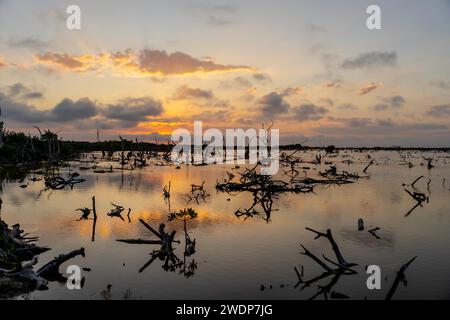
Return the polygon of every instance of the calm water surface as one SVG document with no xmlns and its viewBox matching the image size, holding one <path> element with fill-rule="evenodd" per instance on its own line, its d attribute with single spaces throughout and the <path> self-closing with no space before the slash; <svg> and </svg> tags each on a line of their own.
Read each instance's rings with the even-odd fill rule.
<svg viewBox="0 0 450 320">
<path fill-rule="evenodd" d="M 87 181 L 64 190 L 44 190 L 44 181 L 28 182 L 28 188 L 20 188 L 21 182 L 3 182 L 1 194 L 3 204 L 1 216 L 9 225 L 19 222 L 25 231 L 40 237 L 38 244 L 53 248 L 40 256 L 38 267 L 57 255 L 84 247 L 86 251 L 86 258 L 78 257 L 60 267 L 62 272 L 69 263 L 92 269 L 84 272 L 85 282 L 82 290 L 68 290 L 64 284 L 52 282 L 47 291 L 36 291 L 20 298 L 43 299 L 103 299 L 102 291 L 111 283 L 111 299 L 122 299 L 126 296 L 137 299 L 308 299 L 317 292 L 317 285 L 325 285 L 331 281 L 329 277 L 303 290 L 294 287 L 298 280 L 293 267 L 304 268 L 304 279 L 310 279 L 324 272 L 309 258 L 301 254 L 300 243 L 321 258 L 322 254 L 335 259 L 328 241 L 324 238 L 316 239 L 305 227 L 323 231 L 330 228 L 346 260 L 358 263 L 357 274 L 340 278 L 333 290 L 356 299 L 383 299 L 394 280 L 396 270 L 414 256 L 419 256 L 407 271 L 407 287 L 400 285 L 394 297 L 398 299 L 450 299 L 450 293 L 450 155 L 446 153 L 431 153 L 426 155 L 436 159 L 435 168 L 428 170 L 420 152 L 414 152 L 408 160 L 415 164 L 413 168 L 400 164 L 399 152 L 370 152 L 378 164 L 369 168 L 370 179 L 361 179 L 353 184 L 340 186 L 317 186 L 312 194 L 282 194 L 274 203 L 270 219 L 259 209 L 260 214 L 248 219 L 235 217 L 234 211 L 252 206 L 252 195 L 247 193 L 222 193 L 215 190 L 216 181 L 226 179 L 226 171 L 237 173 L 243 171 L 226 165 L 167 167 L 152 165 L 138 170 L 98 174 L 88 171 L 79 171 L 75 162 L 74 169 Z M 156 260 L 142 272 L 137 272 L 151 258 L 150 253 L 160 246 L 123 244 L 114 240 L 131 238 L 156 239 L 139 221 L 139 217 L 156 228 L 164 221 L 169 230 L 177 229 L 177 239 L 184 240 L 181 222 L 167 222 L 167 213 L 190 206 L 199 212 L 198 218 L 188 223 L 189 235 L 197 241 L 196 253 L 187 260 L 198 263 L 194 275 L 188 278 L 178 272 L 164 271 L 162 261 Z M 345 151 L 335 158 L 323 160 L 333 162 L 339 170 L 361 173 L 368 161 L 366 153 Z M 417 190 L 430 196 L 430 202 L 416 209 L 409 217 L 404 216 L 415 203 L 404 190 L 403 183 L 410 183 L 422 174 L 425 178 L 416 183 Z M 95 241 L 91 241 L 92 220 L 77 221 L 80 215 L 75 209 L 82 207 L 91 207 L 91 198 L 96 195 L 98 217 Z M 378 264 L 382 271 L 382 291 L 367 291 L 364 266 Z M 191 184 L 200 184 L 204 181 L 209 196 L 206 201 L 186 203 Z M 125 206 L 125 222 L 118 218 L 110 218 L 106 214 L 112 207 L 111 202 Z M 162 195 L 162 188 L 170 182 L 172 187 L 170 210 Z M 308 176 L 315 177 L 318 171 L 329 166 L 302 165 L 309 166 Z M 356 229 L 359 217 L 364 219 L 367 229 L 361 232 Z M 366 231 L 373 227 L 380 227 L 379 240 Z M 175 245 L 178 256 L 183 259 L 183 244 Z M 313 154 L 303 152 L 302 159 L 311 161 Z M 128 207 L 132 209 L 129 223 L 126 217 Z M 355 162 L 349 165 L 342 162 L 349 159 Z"/>
</svg>

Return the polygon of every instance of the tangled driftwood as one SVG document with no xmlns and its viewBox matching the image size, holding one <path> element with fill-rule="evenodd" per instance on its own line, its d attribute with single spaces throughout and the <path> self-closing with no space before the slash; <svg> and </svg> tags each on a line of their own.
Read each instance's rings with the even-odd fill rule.
<svg viewBox="0 0 450 320">
<path fill-rule="evenodd" d="M 67 254 L 60 255 L 46 264 L 36 271 L 32 267 L 38 263 L 38 255 L 51 249 L 46 247 L 41 247 L 31 243 L 37 240 L 37 237 L 28 237 L 17 223 L 10 228 L 5 222 L 0 219 L 0 298 L 9 298 L 39 289 L 45 289 L 49 281 L 65 281 L 65 279 L 59 272 L 59 266 L 66 261 L 76 256 L 80 255 L 84 256 L 84 249 L 75 250 Z"/>
<path fill-rule="evenodd" d="M 59 190 L 64 189 L 67 185 L 71 188 L 76 184 L 84 182 L 85 180 L 71 174 L 67 179 L 64 178 L 58 175 L 47 175 L 44 177 L 45 185 L 47 188 L 55 190 Z"/>
<path fill-rule="evenodd" d="M 117 205 L 113 203 L 111 203 L 115 208 L 110 210 L 106 215 L 112 218 L 113 217 L 118 217 L 123 221 L 125 221 L 122 215 L 120 214 L 124 211 L 124 207 L 119 205 Z"/>
<path fill-rule="evenodd" d="M 194 275 L 194 273 L 197 268 L 197 263 L 193 260 L 187 263 L 186 258 L 195 252 L 195 238 L 192 242 L 186 231 L 186 239 L 184 257 L 183 261 L 174 253 L 173 243 L 180 243 L 180 241 L 174 240 L 176 230 L 169 233 L 165 231 L 165 224 L 161 223 L 158 230 L 155 229 L 151 226 L 141 219 L 139 219 L 142 225 L 154 234 L 159 240 L 129 239 L 118 239 L 117 241 L 129 244 L 156 244 L 161 246 L 158 250 L 153 250 L 150 254 L 151 258 L 139 270 L 139 274 L 147 268 L 157 259 L 164 261 L 162 267 L 165 271 L 169 271 L 173 272 L 176 271 L 188 278 Z"/>
<path fill-rule="evenodd" d="M 234 214 L 239 217 L 244 216 L 245 218 L 252 217 L 258 214 L 256 207 L 261 206 L 266 216 L 266 221 L 269 221 L 272 210 L 273 200 L 278 198 L 279 194 L 284 193 L 310 193 L 314 192 L 314 188 L 319 184 L 328 185 L 334 184 L 339 185 L 352 183 L 362 177 L 356 173 L 349 173 L 345 171 L 338 172 L 335 166 L 330 166 L 330 168 L 322 172 L 318 172 L 321 178 L 315 178 L 307 177 L 305 172 L 305 177 L 298 178 L 299 172 L 296 167 L 296 165 L 303 162 L 299 159 L 292 158 L 295 152 L 288 155 L 282 155 L 282 163 L 290 169 L 282 171 L 290 180 L 275 179 L 269 175 L 264 175 L 258 172 L 259 163 L 251 168 L 246 168 L 239 176 L 238 181 L 235 181 L 236 176 L 234 174 L 227 172 L 227 178 L 222 182 L 216 182 L 216 190 L 229 193 L 236 192 L 251 192 L 253 195 L 253 204 L 247 209 L 239 209 Z"/>
<path fill-rule="evenodd" d="M 408 217 L 418 206 L 423 207 L 423 203 L 425 202 L 428 203 L 430 198 L 423 193 L 414 191 L 412 192 L 407 189 L 405 189 L 405 191 L 410 197 L 416 201 L 416 203 L 405 215 L 405 217 Z"/>
<path fill-rule="evenodd" d="M 333 251 L 337 260 L 337 262 L 331 260 L 324 255 L 323 256 L 324 261 L 315 255 L 305 247 L 301 245 L 304 251 L 302 254 L 310 258 L 324 269 L 324 273 L 309 280 L 303 280 L 303 269 L 301 274 L 296 267 L 294 269 L 298 277 L 298 281 L 295 287 L 302 285 L 301 290 L 302 290 L 323 279 L 333 276 L 330 282 L 324 286 L 318 286 L 318 292 L 309 299 L 314 299 L 322 294 L 326 300 L 330 297 L 333 299 L 340 298 L 349 298 L 345 295 L 334 291 L 331 291 L 342 275 L 353 275 L 358 273 L 351 268 L 358 265 L 355 263 L 349 263 L 344 258 L 339 247 L 333 237 L 330 228 L 324 233 L 308 228 L 305 229 L 316 234 L 315 240 L 316 239 L 323 237 L 327 239 L 330 243 Z M 330 263 L 337 268 L 330 267 L 326 262 Z"/>
<path fill-rule="evenodd" d="M 206 202 L 206 198 L 209 197 L 209 193 L 208 195 L 205 188 L 205 182 L 203 181 L 204 182 L 200 185 L 191 184 L 191 192 L 184 195 L 187 199 L 187 204 L 192 203 L 190 202 L 195 201 L 198 205 L 200 202 L 198 201 L 203 200 L 201 201 Z"/>
</svg>

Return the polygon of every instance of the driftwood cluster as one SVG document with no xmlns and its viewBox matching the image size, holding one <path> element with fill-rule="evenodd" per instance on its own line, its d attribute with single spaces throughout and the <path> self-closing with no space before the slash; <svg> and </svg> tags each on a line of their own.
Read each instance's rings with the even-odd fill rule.
<svg viewBox="0 0 450 320">
<path fill-rule="evenodd" d="M 227 171 L 227 178 L 222 182 L 216 182 L 216 190 L 229 193 L 244 192 L 250 192 L 253 196 L 253 203 L 248 209 L 240 209 L 235 212 L 235 216 L 249 218 L 258 214 L 257 207 L 261 207 L 265 214 L 266 221 L 269 221 L 274 200 L 278 199 L 279 195 L 283 193 L 312 193 L 317 185 L 340 185 L 353 183 L 363 177 L 356 173 L 350 173 L 346 171 L 338 172 L 336 166 L 332 165 L 324 171 L 319 173 L 317 178 L 308 177 L 305 171 L 305 176 L 299 178 L 301 168 L 299 168 L 300 163 L 305 163 L 301 159 L 293 157 L 294 153 L 287 155 L 282 155 L 281 160 L 283 167 L 284 177 L 276 179 L 269 175 L 264 175 L 259 172 L 260 163 L 250 168 L 246 168 L 242 173 L 238 173 L 239 176 L 236 182 L 236 175 Z M 312 163 L 321 162 L 321 157 L 316 155 L 316 160 Z"/>
<path fill-rule="evenodd" d="M 45 181 L 45 186 L 50 189 L 56 190 L 60 190 L 66 188 L 64 187 L 68 186 L 72 189 L 75 184 L 81 183 L 85 181 L 84 179 L 78 177 L 78 174 L 74 173 L 68 175 L 68 178 L 65 178 L 59 175 L 49 174 L 50 175 L 45 175 L 44 179 Z"/>
<path fill-rule="evenodd" d="M 24 232 L 18 223 L 10 227 L 0 219 L 0 298 L 8 298 L 27 293 L 37 290 L 46 289 L 48 282 L 57 281 L 65 282 L 66 278 L 59 272 L 59 266 L 63 263 L 76 256 L 80 255 L 84 256 L 85 252 L 83 248 L 64 254 L 58 256 L 37 270 L 34 270 L 34 266 L 38 263 L 38 255 L 51 249 L 33 244 L 39 238 L 30 236 Z"/>
<path fill-rule="evenodd" d="M 158 230 L 157 230 L 141 219 L 139 219 L 140 223 L 154 235 L 158 238 L 156 240 L 148 239 L 117 239 L 118 242 L 130 244 L 139 244 L 160 245 L 160 249 L 154 250 L 150 253 L 151 259 L 139 269 L 139 274 L 147 268 L 157 259 L 163 262 L 162 266 L 163 270 L 173 272 L 177 271 L 181 274 L 188 278 L 194 275 L 197 265 L 195 260 L 188 262 L 187 258 L 192 256 L 196 250 L 196 239 L 191 239 L 187 230 L 187 221 L 197 218 L 197 214 L 193 209 L 189 208 L 190 209 L 185 209 L 169 214 L 168 219 L 170 221 L 178 220 L 183 221 L 185 237 L 183 259 L 180 259 L 175 252 L 174 243 L 179 243 L 181 242 L 175 239 L 176 231 L 168 232 L 166 230 L 166 225 L 163 223 L 160 224 Z"/>
<path fill-rule="evenodd" d="M 194 201 L 198 204 L 200 204 L 200 200 L 201 201 L 205 202 L 209 194 L 207 194 L 205 187 L 205 182 L 203 181 L 204 182 L 200 185 L 191 184 L 191 188 L 190 193 L 184 194 L 187 199 L 187 204 L 192 203 L 190 202 Z"/>
<path fill-rule="evenodd" d="M 112 173 L 116 171 L 130 171 L 149 166 L 151 160 L 155 166 L 169 166 L 173 165 L 170 155 L 174 144 L 170 141 L 166 144 L 160 144 L 157 142 L 154 144 L 145 143 L 137 140 L 133 141 L 127 140 L 120 136 L 119 137 L 120 150 L 107 150 L 106 146 L 108 143 L 112 144 L 112 142 L 101 142 L 99 136 L 99 131 L 97 134 L 97 141 L 102 147 L 101 156 L 90 154 L 84 154 L 85 157 L 89 155 L 90 159 L 82 159 L 78 160 L 82 165 L 78 168 L 81 170 L 91 170 L 95 173 L 103 174 L 108 173 Z M 108 165 L 107 167 L 100 167 L 100 162 L 105 161 L 118 164 L 119 166 Z"/>
<path fill-rule="evenodd" d="M 307 227 L 306 230 L 310 231 L 316 234 L 315 239 L 326 238 L 330 244 L 336 259 L 336 262 L 322 254 L 322 259 L 308 250 L 305 246 L 301 245 L 303 249 L 302 254 L 310 258 L 321 267 L 324 271 L 323 273 L 308 280 L 304 280 L 304 269 L 302 265 L 300 272 L 296 266 L 294 269 L 298 279 L 295 288 L 299 287 L 303 290 L 320 281 L 331 277 L 330 281 L 324 285 L 318 285 L 317 291 L 310 299 L 314 299 L 322 295 L 325 300 L 332 299 L 349 299 L 349 296 L 333 289 L 337 284 L 339 280 L 342 276 L 347 276 L 356 275 L 358 272 L 353 269 L 358 266 L 358 264 L 347 261 L 344 257 L 339 246 L 333 237 L 331 230 L 329 229 L 325 232 L 320 232 Z M 400 267 L 400 269 L 396 272 L 396 276 L 385 298 L 387 300 L 391 300 L 401 282 L 405 287 L 407 284 L 405 272 L 412 263 L 417 257 L 415 257 Z"/>
<path fill-rule="evenodd" d="M 424 193 L 419 191 L 416 187 L 416 185 L 420 180 L 424 178 L 423 176 L 420 176 L 412 182 L 409 186 L 412 190 L 410 190 L 406 188 L 409 185 L 403 184 L 404 188 L 405 187 L 405 191 L 412 199 L 416 201 L 416 203 L 405 215 L 405 217 L 408 217 L 415 209 L 419 207 L 423 207 L 423 204 L 429 202 L 429 196 L 428 196 Z M 431 178 L 427 183 L 428 192 L 430 189 Z"/>
<path fill-rule="evenodd" d="M 324 286 L 319 286 L 317 293 L 313 295 L 310 299 L 314 299 L 322 294 L 325 299 L 332 298 L 350 298 L 344 294 L 333 291 L 332 290 L 342 275 L 353 275 L 358 273 L 351 268 L 357 266 L 357 264 L 347 262 L 344 258 L 339 247 L 333 237 L 332 233 L 329 229 L 324 233 L 308 228 L 305 229 L 316 234 L 315 240 L 322 237 L 326 238 L 329 242 L 335 255 L 337 261 L 332 260 L 323 255 L 323 260 L 315 255 L 305 247 L 301 245 L 304 251 L 302 254 L 309 257 L 321 267 L 324 271 L 322 274 L 311 279 L 307 280 L 303 280 L 303 267 L 301 274 L 296 267 L 294 269 L 298 277 L 298 281 L 295 287 L 302 285 L 301 290 L 302 290 L 321 280 L 333 276 L 330 282 Z"/>
</svg>

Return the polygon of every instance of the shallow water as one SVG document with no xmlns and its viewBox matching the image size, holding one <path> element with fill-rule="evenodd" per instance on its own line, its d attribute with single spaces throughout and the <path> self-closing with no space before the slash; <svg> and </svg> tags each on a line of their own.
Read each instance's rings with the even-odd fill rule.
<svg viewBox="0 0 450 320">
<path fill-rule="evenodd" d="M 66 265 L 75 264 L 92 271 L 83 271 L 85 282 L 82 290 L 68 290 L 65 283 L 50 283 L 48 291 L 37 291 L 18 298 L 46 299 L 103 299 L 102 291 L 111 283 L 110 299 L 122 299 L 126 296 L 136 299 L 308 299 L 317 293 L 317 285 L 325 285 L 331 281 L 329 277 L 302 290 L 294 287 L 298 280 L 293 267 L 304 268 L 304 279 L 311 279 L 324 271 L 309 258 L 301 254 L 301 243 L 320 258 L 323 254 L 335 261 L 330 244 L 325 238 L 314 240 L 315 234 L 304 229 L 308 227 L 321 231 L 330 228 L 346 260 L 357 263 L 358 274 L 341 276 L 332 290 L 356 299 L 383 299 L 391 286 L 398 269 L 414 256 L 419 256 L 406 271 L 407 287 L 400 285 L 394 299 L 450 299 L 450 189 L 449 153 L 431 153 L 426 155 L 437 159 L 435 168 L 428 170 L 420 152 L 413 152 L 408 160 L 415 164 L 412 168 L 400 163 L 399 152 L 369 152 L 378 164 L 368 169 L 369 177 L 348 185 L 317 186 L 314 193 L 302 194 L 284 194 L 274 201 L 272 213 L 269 220 L 260 209 L 260 214 L 247 219 L 235 217 L 234 211 L 252 206 L 252 195 L 247 193 L 222 193 L 215 190 L 216 181 L 226 179 L 226 170 L 236 174 L 243 170 L 224 165 L 172 167 L 151 165 L 142 169 L 100 174 L 75 169 L 87 181 L 64 190 L 44 190 L 44 181 L 28 182 L 27 188 L 18 187 L 25 182 L 4 182 L 1 194 L 3 202 L 1 217 L 10 225 L 17 223 L 27 232 L 40 237 L 38 244 L 53 248 L 40 256 L 38 267 L 59 254 L 68 252 L 82 247 L 86 248 L 86 258 L 78 257 L 61 266 L 60 271 L 64 272 Z M 188 222 L 189 235 L 197 241 L 196 253 L 186 260 L 195 260 L 197 267 L 193 276 L 186 278 L 182 273 L 162 270 L 163 262 L 157 259 L 142 272 L 137 272 L 151 258 L 149 254 L 159 245 L 139 245 L 120 243 L 114 240 L 131 238 L 156 239 L 137 219 L 141 218 L 156 228 L 164 221 L 168 230 L 177 229 L 176 239 L 184 241 L 182 222 L 167 222 L 168 212 L 192 206 L 199 214 L 198 219 Z M 323 160 L 333 162 L 339 170 L 361 173 L 368 161 L 366 153 L 345 151 L 335 158 Z M 410 183 L 423 174 L 424 178 L 415 187 L 430 197 L 430 201 L 404 217 L 416 202 L 404 191 L 403 183 Z M 95 194 L 98 217 L 95 240 L 91 242 L 92 220 L 75 221 L 81 216 L 75 209 L 82 207 L 91 207 L 91 198 Z M 382 273 L 381 290 L 368 291 L 366 284 L 365 265 L 380 265 Z M 186 203 L 191 184 L 201 184 L 203 180 L 209 196 L 205 201 Z M 125 206 L 125 221 L 105 215 L 112 207 L 111 202 Z M 170 182 L 172 188 L 169 208 L 162 195 L 162 188 Z M 312 167 L 307 176 L 313 176 L 327 166 L 302 165 Z M 379 240 L 367 232 L 373 227 L 380 227 Z M 366 231 L 357 231 L 358 218 L 364 218 Z M 183 259 L 184 244 L 177 244 L 175 252 Z M 312 160 L 313 153 L 302 153 L 303 160 Z M 128 207 L 132 209 L 129 223 L 126 217 Z M 349 165 L 342 162 L 349 159 L 355 162 Z M 427 189 L 428 177 L 432 181 Z"/>
</svg>

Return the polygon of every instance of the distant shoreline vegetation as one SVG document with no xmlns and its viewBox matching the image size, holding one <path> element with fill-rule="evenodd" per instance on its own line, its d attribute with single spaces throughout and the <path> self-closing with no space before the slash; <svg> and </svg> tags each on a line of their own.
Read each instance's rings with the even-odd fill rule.
<svg viewBox="0 0 450 320">
<path fill-rule="evenodd" d="M 42 132 L 38 129 L 39 135 L 33 135 L 2 129 L 1 133 L 2 141 L 2 145 L 0 149 L 0 165 L 18 165 L 16 164 L 29 165 L 36 164 L 43 161 L 48 161 L 56 164 L 60 161 L 64 161 L 75 159 L 82 153 L 95 152 L 99 152 L 111 154 L 115 152 L 126 150 L 127 151 L 134 150 L 148 152 L 167 152 L 172 150 L 174 144 L 169 142 L 153 143 L 134 140 L 123 139 L 104 141 L 94 141 L 96 142 L 83 141 L 63 140 L 59 138 L 57 134 L 49 130 Z M 433 151 L 450 152 L 450 147 L 403 147 L 399 146 L 385 147 L 336 147 L 332 145 L 328 146 L 307 146 L 299 144 L 288 144 L 279 146 L 279 150 L 323 150 L 327 152 L 335 152 L 339 150 L 396 151 L 408 150 L 425 151 Z"/>
</svg>

